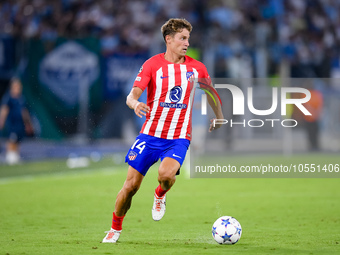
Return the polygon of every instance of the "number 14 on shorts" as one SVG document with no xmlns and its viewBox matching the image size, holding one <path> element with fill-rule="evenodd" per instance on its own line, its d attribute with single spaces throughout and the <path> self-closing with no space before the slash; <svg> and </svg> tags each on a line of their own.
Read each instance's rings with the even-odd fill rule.
<svg viewBox="0 0 340 255">
<path fill-rule="evenodd" d="M 137 148 L 139 150 L 139 154 L 141 154 L 143 151 L 145 147 L 146 142 L 144 141 L 143 141 L 139 143 L 138 143 L 140 139 L 137 139 L 133 145 L 132 144 L 131 150 L 134 150 L 132 149 Z"/>
</svg>

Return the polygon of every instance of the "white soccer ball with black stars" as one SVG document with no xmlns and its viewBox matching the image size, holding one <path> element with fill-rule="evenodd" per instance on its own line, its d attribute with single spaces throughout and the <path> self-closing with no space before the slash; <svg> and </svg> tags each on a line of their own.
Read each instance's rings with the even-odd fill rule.
<svg viewBox="0 0 340 255">
<path fill-rule="evenodd" d="M 234 244 L 238 242 L 241 237 L 242 231 L 241 225 L 240 224 L 234 217 L 228 216 L 222 216 L 215 221 L 212 227 L 212 235 L 215 241 L 220 244 Z"/>
</svg>

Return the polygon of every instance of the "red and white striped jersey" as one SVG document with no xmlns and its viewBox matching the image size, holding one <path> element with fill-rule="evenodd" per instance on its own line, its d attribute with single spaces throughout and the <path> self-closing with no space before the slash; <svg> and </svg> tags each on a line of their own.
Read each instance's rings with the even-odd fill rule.
<svg viewBox="0 0 340 255">
<path fill-rule="evenodd" d="M 183 138 L 191 140 L 191 109 L 193 101 L 192 88 L 194 83 L 190 82 L 191 78 L 210 78 L 204 64 L 188 56 L 185 57 L 185 62 L 181 64 L 177 64 L 167 61 L 164 57 L 164 53 L 153 56 L 145 62 L 136 78 L 133 86 L 141 88 L 144 91 L 147 87 L 147 104 L 150 109 L 140 133 L 166 139 L 176 139 Z"/>
</svg>

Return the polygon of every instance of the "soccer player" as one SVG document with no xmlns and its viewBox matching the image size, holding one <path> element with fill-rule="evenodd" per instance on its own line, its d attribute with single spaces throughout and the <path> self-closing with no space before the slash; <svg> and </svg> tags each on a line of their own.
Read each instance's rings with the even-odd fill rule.
<svg viewBox="0 0 340 255">
<path fill-rule="evenodd" d="M 25 103 L 25 99 L 22 94 L 22 85 L 20 80 L 14 77 L 11 81 L 10 89 L 9 93 L 5 95 L 2 101 L 2 105 L 0 109 L 0 129 L 1 131 L 4 127 L 7 121 L 9 134 L 7 145 L 6 154 L 6 162 L 11 165 L 19 163 L 20 159 L 19 148 L 19 144 L 26 134 L 33 134 L 33 130 L 29 113 L 26 107 Z"/>
<path fill-rule="evenodd" d="M 185 19 L 170 19 L 163 25 L 161 29 L 166 45 L 166 52 L 153 56 L 144 63 L 139 72 L 126 102 L 129 108 L 133 109 L 136 115 L 141 118 L 145 115 L 146 119 L 139 136 L 126 155 L 126 161 L 129 165 L 126 181 L 117 196 L 113 216 L 111 229 L 103 239 L 102 243 L 116 243 L 121 233 L 123 220 L 131 205 L 132 198 L 139 188 L 148 169 L 161 158 L 161 163 L 158 170 L 158 179 L 159 185 L 155 188 L 152 216 L 155 221 L 161 220 L 165 212 L 166 194 L 175 183 L 176 177 L 183 162 L 191 139 L 191 111 L 192 101 L 190 84 L 193 78 L 200 78 L 210 80 L 206 67 L 200 62 L 186 56 L 189 45 L 189 39 L 192 28 L 191 24 Z M 217 119 L 223 119 L 220 101 L 207 97 Z M 147 104 L 138 101 L 142 93 L 147 88 Z M 210 125 L 209 132 L 220 126 Z"/>
</svg>

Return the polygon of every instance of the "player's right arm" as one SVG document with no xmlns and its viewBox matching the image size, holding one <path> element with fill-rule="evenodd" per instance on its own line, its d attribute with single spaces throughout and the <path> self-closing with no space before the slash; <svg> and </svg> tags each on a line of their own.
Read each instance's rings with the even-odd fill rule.
<svg viewBox="0 0 340 255">
<path fill-rule="evenodd" d="M 142 118 L 142 116 L 146 116 L 147 113 L 149 113 L 150 107 L 145 104 L 145 103 L 138 101 L 138 100 L 143 92 L 143 91 L 141 88 L 137 87 L 133 87 L 128 96 L 127 97 L 126 103 L 130 109 L 133 109 L 135 113 L 138 117 Z"/>
<path fill-rule="evenodd" d="M 149 113 L 150 107 L 146 104 L 142 102 L 138 101 L 138 100 L 143 92 L 147 87 L 148 86 L 151 79 L 152 72 L 151 68 L 150 59 L 144 63 L 140 69 L 138 74 L 133 85 L 133 87 L 127 97 L 126 103 L 130 109 L 133 109 L 136 115 L 141 118 Z"/>
</svg>

